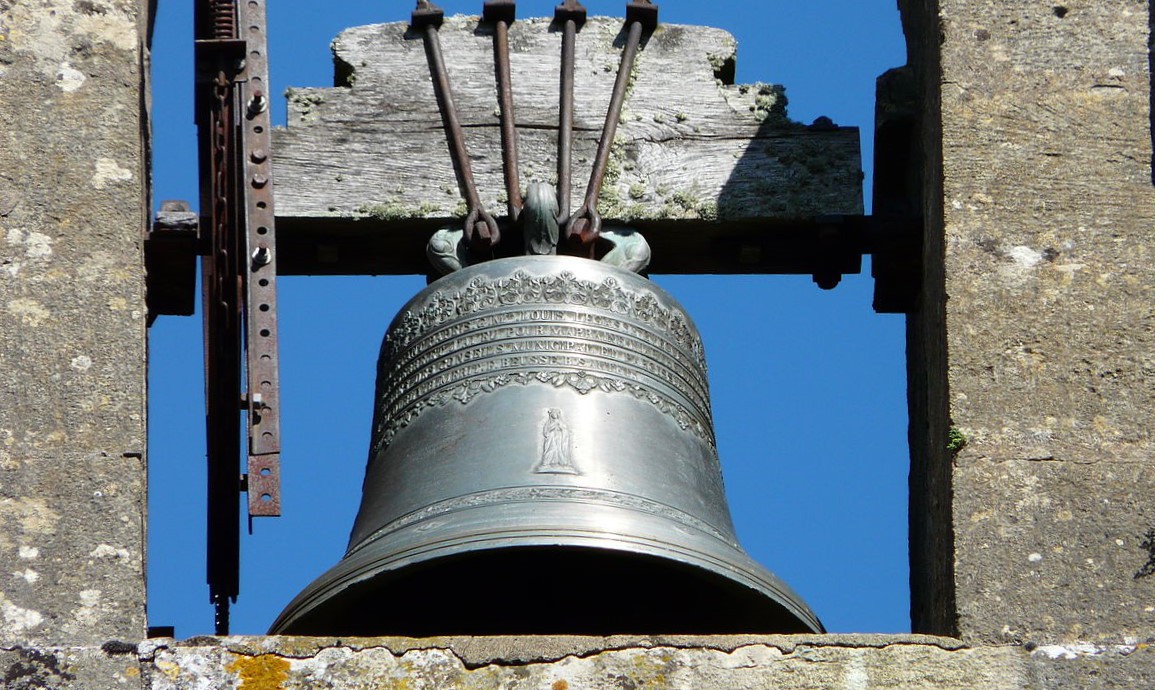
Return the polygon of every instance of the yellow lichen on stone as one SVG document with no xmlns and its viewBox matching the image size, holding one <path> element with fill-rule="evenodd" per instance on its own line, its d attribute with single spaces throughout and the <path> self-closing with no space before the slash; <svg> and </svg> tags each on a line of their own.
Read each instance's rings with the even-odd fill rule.
<svg viewBox="0 0 1155 690">
<path fill-rule="evenodd" d="M 239 656 L 225 668 L 229 671 L 238 675 L 241 682 L 238 690 L 280 690 L 289 676 L 290 663 L 282 657 L 271 654 L 264 654 L 255 657 Z"/>
<path fill-rule="evenodd" d="M 176 680 L 180 674 L 180 667 L 174 662 L 164 659 L 155 661 L 155 666 L 170 679 Z"/>
</svg>

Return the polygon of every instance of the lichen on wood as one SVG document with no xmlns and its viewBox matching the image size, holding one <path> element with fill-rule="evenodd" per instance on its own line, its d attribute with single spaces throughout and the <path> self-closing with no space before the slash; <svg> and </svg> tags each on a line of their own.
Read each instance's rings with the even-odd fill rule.
<svg viewBox="0 0 1155 690">
<path fill-rule="evenodd" d="M 634 68 L 598 209 L 606 221 L 795 218 L 862 213 L 861 176 L 857 127 L 808 128 L 787 118 L 784 87 L 765 84 L 731 86 L 736 43 L 728 33 L 712 28 L 662 25 L 647 38 Z M 389 220 L 460 217 L 463 209 L 420 36 L 399 23 L 357 27 L 345 31 L 333 42 L 338 88 L 298 88 L 289 91 L 289 127 L 276 133 L 275 160 L 279 215 L 296 219 L 341 217 Z M 452 17 L 441 27 L 441 40 L 481 199 L 494 215 L 504 215 L 504 190 L 491 31 L 474 17 Z M 517 21 L 510 29 L 511 58 L 523 186 L 533 181 L 555 182 L 560 37 L 544 18 Z M 592 18 L 578 35 L 575 78 L 574 209 L 581 204 L 620 59 L 621 19 Z M 318 184 L 318 180 L 338 180 L 340 184 Z"/>
</svg>

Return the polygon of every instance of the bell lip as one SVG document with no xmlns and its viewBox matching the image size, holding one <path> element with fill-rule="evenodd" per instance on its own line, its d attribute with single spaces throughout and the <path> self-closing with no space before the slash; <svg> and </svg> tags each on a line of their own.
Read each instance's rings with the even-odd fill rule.
<svg viewBox="0 0 1155 690">
<path fill-rule="evenodd" d="M 723 559 L 695 549 L 637 537 L 569 529 L 535 529 L 471 535 L 458 535 L 452 538 L 418 544 L 391 554 L 383 559 L 374 559 L 374 553 L 386 545 L 383 540 L 368 544 L 348 556 L 317 578 L 290 602 L 269 628 L 269 635 L 291 635 L 300 633 L 284 632 L 320 604 L 331 599 L 355 584 L 414 565 L 432 563 L 443 558 L 470 553 L 507 548 L 564 547 L 597 549 L 666 559 L 725 578 L 771 600 L 784 608 L 812 633 L 822 634 L 826 631 L 820 620 L 794 591 L 773 573 L 752 559 L 744 550 L 722 543 L 718 550 L 729 558 Z"/>
</svg>

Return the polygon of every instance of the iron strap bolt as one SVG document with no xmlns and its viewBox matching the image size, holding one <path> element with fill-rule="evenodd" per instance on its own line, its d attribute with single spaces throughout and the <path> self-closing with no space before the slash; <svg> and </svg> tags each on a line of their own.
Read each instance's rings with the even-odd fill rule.
<svg viewBox="0 0 1155 690">
<path fill-rule="evenodd" d="M 604 181 L 610 154 L 634 63 L 644 31 L 653 29 L 657 24 L 658 7 L 647 0 L 635 0 L 627 4 L 626 17 L 628 36 L 623 52 L 585 197 L 582 206 L 565 221 L 564 236 L 570 253 L 592 257 L 595 243 L 601 230 L 601 219 L 597 212 L 597 204 Z"/>
<path fill-rule="evenodd" d="M 557 163 L 559 223 L 565 223 L 569 216 L 572 182 L 571 168 L 574 113 L 574 79 L 576 34 L 586 22 L 586 10 L 578 0 L 567 0 L 555 8 L 555 20 L 562 28 L 559 123 L 559 129 L 557 149 Z"/>
<path fill-rule="evenodd" d="M 246 117 L 251 120 L 260 114 L 266 111 L 268 107 L 268 100 L 264 95 L 262 91 L 257 90 L 250 99 L 246 107 Z"/>
<path fill-rule="evenodd" d="M 483 21 L 495 23 L 494 41 L 495 66 L 500 110 L 503 165 L 507 197 L 508 214 L 512 222 L 517 220 L 523 203 L 521 194 L 517 147 L 517 135 L 513 102 L 508 26 L 516 19 L 516 3 L 512 0 L 489 0 L 484 4 Z"/>
<path fill-rule="evenodd" d="M 554 21 L 562 30 L 557 176 L 557 223 L 563 227 L 567 253 L 593 257 L 602 222 L 597 207 L 631 75 L 644 32 L 653 30 L 658 24 L 658 7 L 649 0 L 631 0 L 626 7 L 627 38 L 583 203 L 575 213 L 569 213 L 572 184 L 572 152 L 574 121 L 574 77 L 576 57 L 576 35 L 587 19 L 586 8 L 577 0 L 565 0 L 555 8 Z M 475 259 L 488 258 L 500 240 L 500 232 L 496 222 L 481 204 L 441 48 L 439 30 L 444 20 L 444 12 L 428 0 L 419 0 L 411 16 L 411 29 L 421 32 L 437 101 L 459 185 L 468 207 L 463 229 L 466 243 Z M 484 5 L 483 21 L 494 23 L 494 55 L 500 114 L 504 178 L 510 220 L 516 223 L 525 202 L 521 194 L 510 64 L 509 26 L 516 18 L 515 0 L 488 0 Z"/>
<path fill-rule="evenodd" d="M 483 12 L 483 21 L 496 23 L 497 22 L 504 22 L 511 25 L 516 19 L 516 4 L 515 0 L 485 0 Z"/>
<path fill-rule="evenodd" d="M 472 253 L 479 258 L 490 255 L 500 240 L 500 232 L 496 221 L 484 208 L 480 200 L 473 177 L 470 159 L 465 142 L 464 131 L 459 121 L 451 90 L 449 77 L 441 50 L 438 30 L 445 16 L 442 10 L 427 0 L 418 0 L 417 8 L 411 15 L 411 26 L 422 31 L 427 58 L 433 78 L 433 84 L 459 183 L 465 196 L 468 211 L 463 230 L 468 245 Z"/>
</svg>

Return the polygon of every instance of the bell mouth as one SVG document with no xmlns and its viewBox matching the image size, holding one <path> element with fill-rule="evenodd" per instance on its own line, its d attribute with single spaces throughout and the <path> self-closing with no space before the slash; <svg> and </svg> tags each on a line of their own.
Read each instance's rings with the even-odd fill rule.
<svg viewBox="0 0 1155 690">
<path fill-rule="evenodd" d="M 488 504 L 478 501 L 451 513 L 439 513 L 380 532 L 354 546 L 344 558 L 297 595 L 271 627 L 270 634 L 325 636 L 408 636 L 548 634 L 595 635 L 628 634 L 780 634 L 825 632 L 821 623 L 800 597 L 775 575 L 752 559 L 739 545 L 706 523 L 645 503 L 618 505 L 592 492 L 583 492 L 583 500 L 522 500 Z"/>
<path fill-rule="evenodd" d="M 524 546 L 451 555 L 383 572 L 333 591 L 317 606 L 296 600 L 273 626 L 269 634 L 329 636 L 407 636 L 567 634 L 601 636 L 620 634 L 780 634 L 825 632 L 808 609 L 805 616 L 759 590 L 709 570 L 659 556 L 594 547 Z"/>
</svg>

